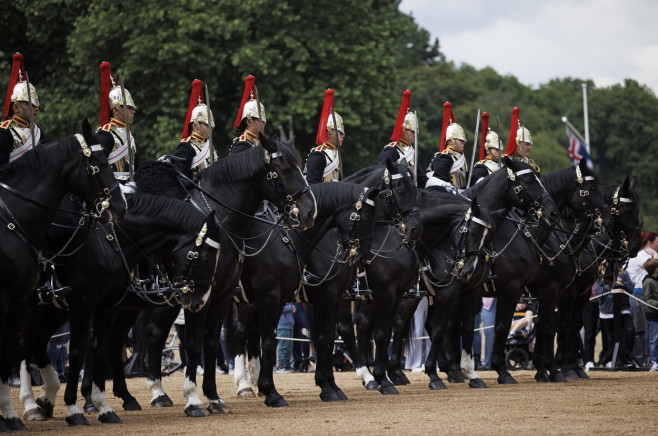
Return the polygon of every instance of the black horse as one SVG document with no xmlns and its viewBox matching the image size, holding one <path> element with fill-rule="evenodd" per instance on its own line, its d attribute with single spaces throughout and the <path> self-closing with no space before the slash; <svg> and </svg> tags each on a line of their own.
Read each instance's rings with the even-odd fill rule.
<svg viewBox="0 0 658 436">
<path fill-rule="evenodd" d="M 50 253 L 44 251 L 46 232 L 61 200 L 68 191 L 85 201 L 88 211 L 80 214 L 80 227 L 88 225 L 92 216 L 103 222 L 122 219 L 126 212 L 126 203 L 107 161 L 108 144 L 99 145 L 104 139 L 92 134 L 89 123 L 85 121 L 82 134 L 68 137 L 35 148 L 16 161 L 0 168 L 0 220 L 3 224 L 0 228 L 0 318 L 2 357 L 0 361 L 0 401 L 4 418 L 0 428 L 19 429 L 25 428 L 12 407 L 8 382 L 15 352 L 17 332 L 27 300 L 40 279 L 41 257 L 49 258 Z"/>
<path fill-rule="evenodd" d="M 254 223 L 250 230 L 252 244 L 265 247 L 255 256 L 246 257 L 241 281 L 249 306 L 240 309 L 238 319 L 231 328 L 233 347 L 237 351 L 234 377 L 238 386 L 238 395 L 253 394 L 251 383 L 244 370 L 246 335 L 251 329 L 253 317 L 259 329 L 258 337 L 250 339 L 250 362 L 257 380 L 259 393 L 265 396 L 265 404 L 271 407 L 285 407 L 289 405 L 275 389 L 273 377 L 273 368 L 276 362 L 276 329 L 284 303 L 292 299 L 293 294 L 301 289 L 306 263 L 318 240 L 330 232 L 335 242 L 336 252 L 322 253 L 335 263 L 337 272 L 341 269 L 363 264 L 370 250 L 375 222 L 375 201 L 380 191 L 354 184 L 339 182 L 318 184 L 312 186 L 318 205 L 318 213 L 315 226 L 303 232 L 293 231 L 278 231 L 266 223 Z M 255 362 L 262 347 L 262 365 Z"/>
<path fill-rule="evenodd" d="M 561 212 L 559 231 L 555 231 L 547 238 L 545 243 L 537 239 L 537 230 L 525 225 L 520 219 L 503 227 L 508 242 L 505 246 L 495 245 L 491 247 L 492 252 L 499 253 L 492 267 L 492 272 L 496 277 L 489 286 L 493 288 L 498 299 L 497 305 L 492 366 L 498 373 L 498 384 L 512 384 L 517 383 L 507 370 L 505 360 L 505 344 L 515 306 L 524 289 L 542 291 L 539 317 L 547 320 L 538 331 L 538 342 L 541 336 L 546 348 L 543 355 L 551 373 L 546 379 L 552 381 L 564 380 L 552 360 L 552 321 L 557 291 L 571 280 L 573 271 L 568 261 L 562 261 L 562 257 L 576 253 L 584 240 L 601 227 L 600 213 L 607 207 L 600 188 L 597 175 L 582 162 L 580 166 L 571 167 L 543 176 L 542 181 L 546 189 L 555 200 Z M 578 219 L 580 230 L 574 231 L 573 224 Z M 559 269 L 557 265 L 564 266 L 565 270 Z M 570 235 L 570 241 L 565 240 Z"/>
<path fill-rule="evenodd" d="M 208 412 L 213 413 L 225 413 L 225 405 L 217 393 L 214 368 L 222 320 L 230 307 L 230 300 L 240 277 L 243 266 L 242 259 L 252 251 L 245 239 L 252 219 L 264 199 L 272 202 L 282 214 L 281 218 L 302 229 L 312 227 L 317 210 L 315 199 L 301 171 L 301 157 L 295 148 L 287 144 L 272 141 L 261 135 L 260 145 L 220 160 L 198 174 L 198 186 L 185 184 L 186 191 L 183 195 L 205 210 L 215 210 L 227 234 L 227 244 L 222 243 L 223 251 L 217 267 L 212 295 L 206 307 L 196 313 L 186 312 L 186 349 L 188 357 L 187 373 L 183 388 L 187 403 L 184 409 L 187 416 L 199 417 L 206 415 L 199 406 L 203 404 L 198 394 L 196 382 L 196 369 L 199 364 L 202 347 L 204 351 L 203 393 L 208 400 Z M 173 403 L 163 390 L 161 380 L 161 352 L 172 324 L 178 313 L 177 309 L 163 307 L 155 309 L 148 328 L 149 344 L 149 358 L 147 383 L 153 394 L 151 405 L 169 408 Z M 153 177 L 147 188 L 157 192 L 170 188 L 177 183 Z M 146 183 L 138 181 L 139 189 L 145 189 Z M 182 194 L 174 192 L 169 194 L 178 196 Z M 124 400 L 127 391 L 120 395 Z"/>
<path fill-rule="evenodd" d="M 129 211 L 122 223 L 94 229 L 77 251 L 60 259 L 59 275 L 75 289 L 67 298 L 68 311 L 57 310 L 54 306 L 32 307 L 22 325 L 24 345 L 22 359 L 29 352 L 33 354 L 44 379 L 44 394 L 36 402 L 31 394 L 30 378 L 25 359 L 21 363 L 22 400 L 25 405 L 24 417 L 31 420 L 44 419 L 52 415 L 55 399 L 60 383 L 46 353 L 46 347 L 51 334 L 70 317 L 71 333 L 69 360 L 69 374 L 64 398 L 69 411 L 66 421 L 71 425 L 89 425 L 77 404 L 77 387 L 87 343 L 91 338 L 93 365 L 87 366 L 85 373 L 93 377 L 94 406 L 100 411 L 99 420 L 104 423 L 122 422 L 105 399 L 105 381 L 110 334 L 119 303 L 135 298 L 137 291 L 132 286 L 131 273 L 138 261 L 158 249 L 170 252 L 174 292 L 173 303 L 179 302 L 185 307 L 199 311 L 209 298 L 211 284 L 219 254 L 219 231 L 212 213 L 208 215 L 200 212 L 192 205 L 184 201 L 158 196 L 140 194 L 128 196 Z M 53 237 L 55 245 L 60 247 L 70 239 L 68 232 L 55 229 Z M 93 335 L 89 335 L 93 323 Z M 155 300 L 155 295 L 146 295 Z"/>
<path fill-rule="evenodd" d="M 437 235 L 434 231 L 432 240 L 424 234 L 422 240 L 422 256 L 432 262 L 431 271 L 423 273 L 424 281 L 432 288 L 436 288 L 436 298 L 443 298 L 451 293 L 455 299 L 465 284 L 472 280 L 480 280 L 486 276 L 488 272 L 484 254 L 480 250 L 468 251 L 468 258 L 452 249 L 451 244 L 456 244 L 459 235 Z M 557 215 L 554 205 L 530 168 L 523 163 L 506 159 L 507 168 L 492 176 L 468 193 L 484 199 L 495 207 L 519 207 L 542 216 L 547 225 L 551 225 L 551 216 Z M 418 260 L 411 252 L 405 255 L 401 250 L 388 252 L 374 259 L 370 267 L 376 262 L 381 264 L 373 274 L 368 274 L 369 287 L 375 291 L 375 303 L 381 300 L 391 307 L 399 302 L 403 292 L 415 287 L 417 282 L 417 273 L 420 267 Z M 421 210 L 428 208 L 427 220 L 440 218 L 440 206 L 442 202 L 461 203 L 464 215 L 471 202 L 465 197 L 455 197 L 449 194 L 424 190 L 421 197 Z M 364 381 L 366 388 L 375 388 L 377 383 L 371 383 L 372 379 L 365 364 L 365 349 L 368 341 L 360 340 L 361 355 L 360 364 L 357 364 L 357 373 Z M 400 368 L 399 359 L 389 362 L 388 375 L 391 380 L 399 384 L 409 383 Z M 435 349 L 442 346 L 439 341 L 442 333 L 440 329 L 450 318 L 438 317 L 432 337 Z M 390 328 L 386 334 L 379 333 L 381 343 L 377 348 L 385 347 L 390 335 Z M 386 393 L 397 393 L 388 380 L 384 380 Z M 346 335 L 346 344 L 352 340 L 349 327 L 340 331 Z M 389 325 L 393 322 L 393 313 L 385 310 Z M 440 303 L 434 306 L 447 310 L 453 310 Z M 370 327 L 358 326 L 360 332 L 368 331 Z M 423 222 L 425 230 L 431 226 Z M 452 267 L 462 265 L 462 269 Z M 379 308 L 372 311 L 378 314 Z M 403 266 L 393 267 L 395 263 Z M 537 213 L 543 208 L 542 214 Z"/>
<path fill-rule="evenodd" d="M 612 267 L 608 268 L 608 272 L 615 273 L 624 267 L 629 258 L 634 257 L 641 247 L 641 223 L 639 219 L 639 198 L 635 191 L 635 177 L 626 179 L 622 185 L 609 185 L 603 187 L 604 197 L 609 207 L 612 223 L 606 229 L 606 233 L 598 234 L 587 245 L 578 258 L 578 272 L 571 283 L 560 295 L 558 303 L 558 329 L 556 359 L 562 373 L 566 378 L 589 378 L 578 364 L 579 332 L 583 324 L 583 310 L 591 294 L 591 287 L 600 275 L 600 266 L 603 260 L 607 260 Z"/>
</svg>

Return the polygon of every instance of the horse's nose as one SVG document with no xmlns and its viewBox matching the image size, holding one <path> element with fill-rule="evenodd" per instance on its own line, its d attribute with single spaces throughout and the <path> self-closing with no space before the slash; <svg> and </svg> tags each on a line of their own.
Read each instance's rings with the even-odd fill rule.
<svg viewBox="0 0 658 436">
<path fill-rule="evenodd" d="M 411 227 L 410 234 L 411 240 L 415 241 L 419 240 L 422 234 L 422 229 L 419 229 L 415 227 L 413 227 L 412 229 Z"/>
<path fill-rule="evenodd" d="M 549 215 L 548 220 L 547 218 L 547 223 L 552 226 L 556 224 L 558 220 L 559 216 L 557 211 L 553 210 Z"/>
<path fill-rule="evenodd" d="M 313 225 L 315 216 L 315 212 L 313 211 L 308 211 L 305 216 L 305 220 L 303 220 L 303 223 L 306 228 L 310 228 Z"/>
</svg>

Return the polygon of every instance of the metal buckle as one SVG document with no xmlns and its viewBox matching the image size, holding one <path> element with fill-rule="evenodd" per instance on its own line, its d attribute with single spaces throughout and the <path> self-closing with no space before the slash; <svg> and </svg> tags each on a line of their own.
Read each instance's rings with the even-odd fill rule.
<svg viewBox="0 0 658 436">
<path fill-rule="evenodd" d="M 198 252 L 189 251 L 186 257 L 189 260 L 193 260 L 198 258 Z"/>
</svg>

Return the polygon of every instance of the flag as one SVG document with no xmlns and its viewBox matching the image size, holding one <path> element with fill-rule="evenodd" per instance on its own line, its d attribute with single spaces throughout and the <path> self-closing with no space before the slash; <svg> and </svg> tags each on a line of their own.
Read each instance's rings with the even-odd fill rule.
<svg viewBox="0 0 658 436">
<path fill-rule="evenodd" d="M 591 169 L 593 169 L 593 163 L 591 158 L 584 143 L 566 126 L 566 131 L 569 145 L 568 150 L 573 165 L 578 165 L 582 159 L 585 159 L 587 166 Z"/>
</svg>

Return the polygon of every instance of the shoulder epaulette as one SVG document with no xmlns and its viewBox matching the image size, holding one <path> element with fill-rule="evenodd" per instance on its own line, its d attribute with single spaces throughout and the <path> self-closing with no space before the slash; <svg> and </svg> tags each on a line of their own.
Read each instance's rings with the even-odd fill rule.
<svg viewBox="0 0 658 436">
<path fill-rule="evenodd" d="M 388 145 L 387 143 L 387 147 L 395 147 L 397 146 L 397 142 L 395 141 L 390 142 Z"/>
<path fill-rule="evenodd" d="M 0 128 L 7 129 L 8 129 L 11 123 L 11 120 L 5 120 L 0 124 Z"/>
<path fill-rule="evenodd" d="M 101 127 L 101 130 L 108 131 L 110 131 L 111 127 L 111 123 L 108 123 L 106 124 Z"/>
<path fill-rule="evenodd" d="M 239 138 L 239 141 L 248 141 L 247 135 L 243 133 Z"/>
</svg>

